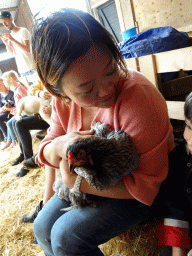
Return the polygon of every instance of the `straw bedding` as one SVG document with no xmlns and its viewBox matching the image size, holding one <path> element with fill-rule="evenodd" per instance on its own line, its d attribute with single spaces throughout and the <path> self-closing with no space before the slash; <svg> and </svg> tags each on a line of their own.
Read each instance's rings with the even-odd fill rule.
<svg viewBox="0 0 192 256">
<path fill-rule="evenodd" d="M 39 246 L 33 244 L 34 239 L 33 228 L 33 224 L 27 223 L 22 223 L 21 218 L 25 213 L 34 209 L 43 197 L 44 189 L 44 168 L 31 169 L 27 175 L 21 178 L 17 178 L 16 174 L 22 166 L 22 164 L 15 166 L 10 165 L 18 156 L 20 152 L 18 144 L 9 151 L 1 151 L 0 154 L 0 230 L 0 255 L 5 256 L 40 256 L 44 254 Z M 105 256 L 131 256 L 135 255 L 140 256 L 155 256 L 159 255 L 157 248 L 156 241 L 152 225 L 150 223 L 142 226 L 138 226 L 132 229 L 132 230 L 121 235 L 100 246 Z M 32 133 L 33 141 L 33 148 L 35 154 L 38 150 L 40 141 Z"/>
</svg>

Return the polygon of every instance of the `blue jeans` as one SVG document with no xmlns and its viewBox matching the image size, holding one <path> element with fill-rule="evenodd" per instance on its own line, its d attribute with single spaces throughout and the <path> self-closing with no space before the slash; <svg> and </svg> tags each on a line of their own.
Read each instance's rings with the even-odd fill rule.
<svg viewBox="0 0 192 256">
<path fill-rule="evenodd" d="M 7 141 L 12 141 L 10 142 L 16 143 L 17 141 L 17 137 L 14 129 L 15 125 L 15 122 L 17 122 L 17 120 L 15 120 L 15 116 L 13 116 L 7 123 L 8 132 Z"/>
<path fill-rule="evenodd" d="M 4 136 L 5 140 L 7 140 L 7 127 L 6 122 L 13 117 L 12 113 L 11 115 L 9 111 L 5 112 L 4 112 L 0 114 L 0 128 Z"/>
<path fill-rule="evenodd" d="M 79 255 L 84 256 L 103 256 L 103 254 L 98 247 L 98 245 L 102 244 L 131 228 L 139 223 L 149 215 L 152 207 L 145 205 L 134 199 L 111 199 L 107 198 L 97 207 L 88 207 L 71 210 L 67 212 L 59 210 L 68 207 L 69 203 L 60 199 L 57 195 L 54 195 L 46 204 L 40 212 L 34 222 L 34 232 L 39 245 L 47 256 L 75 256 Z"/>
</svg>

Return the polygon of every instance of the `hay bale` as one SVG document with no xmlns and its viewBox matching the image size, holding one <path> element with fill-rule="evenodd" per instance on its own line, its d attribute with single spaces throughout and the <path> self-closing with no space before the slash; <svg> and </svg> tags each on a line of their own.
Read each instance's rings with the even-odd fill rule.
<svg viewBox="0 0 192 256">
<path fill-rule="evenodd" d="M 0 255 L 9 256 L 42 256 L 44 254 L 39 246 L 33 244 L 34 239 L 33 224 L 27 223 L 22 223 L 21 218 L 27 212 L 35 208 L 43 197 L 44 189 L 44 168 L 31 169 L 27 175 L 21 178 L 17 178 L 16 175 L 22 166 L 22 164 L 15 166 L 11 166 L 11 164 L 18 156 L 20 152 L 18 144 L 9 151 L 1 151 L 0 156 L 0 217 Z M 105 256 L 127 256 L 132 255 L 143 256 L 152 255 L 156 256 L 158 255 L 156 242 L 152 226 L 150 225 L 138 226 L 127 232 L 115 238 L 100 246 Z M 38 151 L 40 141 L 35 137 L 33 132 L 32 134 L 34 154 Z"/>
<path fill-rule="evenodd" d="M 44 191 L 44 168 L 31 169 L 29 173 L 25 176 L 21 178 L 17 178 L 16 175 L 19 171 L 22 166 L 22 164 L 15 166 L 10 165 L 18 156 L 20 152 L 18 144 L 9 151 L 1 151 L 0 160 L 0 217 L 0 255 L 11 256 L 31 256 L 44 255 L 40 247 L 33 244 L 34 237 L 33 228 L 33 224 L 22 223 L 21 219 L 24 214 L 29 211 L 36 207 L 40 200 L 42 199 Z M 33 138 L 34 152 L 37 152 L 40 141 L 34 137 Z"/>
<path fill-rule="evenodd" d="M 99 246 L 105 256 L 131 256 L 135 255 L 140 256 L 159 256 L 159 250 L 157 247 L 157 242 L 153 226 L 153 224 L 149 223 L 142 225 L 138 225 L 131 229 L 132 230 L 127 231 L 119 236 L 116 237 L 104 244 Z"/>
</svg>

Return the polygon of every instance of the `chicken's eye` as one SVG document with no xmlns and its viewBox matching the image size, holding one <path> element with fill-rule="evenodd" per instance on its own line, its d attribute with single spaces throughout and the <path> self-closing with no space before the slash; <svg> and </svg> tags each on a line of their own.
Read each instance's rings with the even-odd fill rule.
<svg viewBox="0 0 192 256">
<path fill-rule="evenodd" d="M 86 157 L 86 153 L 84 149 L 82 149 L 78 152 L 77 156 L 78 160 L 80 157 L 81 159 Z"/>
</svg>

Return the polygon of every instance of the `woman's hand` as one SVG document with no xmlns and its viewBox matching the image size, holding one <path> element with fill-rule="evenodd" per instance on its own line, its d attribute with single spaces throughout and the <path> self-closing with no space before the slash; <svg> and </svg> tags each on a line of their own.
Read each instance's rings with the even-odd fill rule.
<svg viewBox="0 0 192 256">
<path fill-rule="evenodd" d="M 60 162 L 59 167 L 62 178 L 62 180 L 67 187 L 71 189 L 72 188 L 74 187 L 74 184 L 77 177 L 77 174 L 74 172 L 70 173 L 69 171 L 68 164 L 67 159 L 66 161 L 63 157 Z"/>
<path fill-rule="evenodd" d="M 51 164 L 56 167 L 60 167 L 59 166 L 61 159 L 63 159 L 67 160 L 66 154 L 67 148 L 75 142 L 79 140 L 84 138 L 93 136 L 95 132 L 94 130 L 89 130 L 87 131 L 71 132 L 63 136 L 58 137 L 56 138 L 50 143 L 45 146 L 43 153 L 46 160 Z"/>
<path fill-rule="evenodd" d="M 60 137 L 56 138 L 58 139 L 58 143 L 60 143 L 61 147 L 61 149 L 58 149 L 58 152 L 62 159 L 63 158 L 67 160 L 66 151 L 67 153 L 67 148 L 75 142 L 81 139 L 93 136 L 95 132 L 94 130 L 89 130 L 87 131 L 72 132 L 67 134 L 66 134 L 64 139 L 65 141 L 65 143 L 62 143 L 63 138 L 61 138 L 65 136 Z"/>
</svg>

